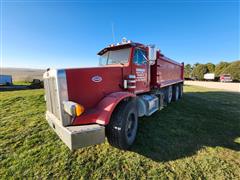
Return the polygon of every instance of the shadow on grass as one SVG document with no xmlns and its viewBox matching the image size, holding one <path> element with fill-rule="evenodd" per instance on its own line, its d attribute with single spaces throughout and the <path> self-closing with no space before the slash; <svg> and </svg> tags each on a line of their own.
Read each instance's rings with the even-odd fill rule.
<svg viewBox="0 0 240 180">
<path fill-rule="evenodd" d="M 25 90 L 30 89 L 29 86 L 25 85 L 13 85 L 9 86 L 0 86 L 0 92 L 3 91 L 12 91 L 21 90 Z"/>
<path fill-rule="evenodd" d="M 190 156 L 194 154 L 203 147 L 206 146 L 214 147 L 219 146 L 238 151 L 240 150 L 240 144 L 233 141 L 240 136 L 240 93 L 222 92 L 213 92 L 187 92 L 181 100 L 173 103 L 159 112 L 150 117 L 139 118 L 139 127 L 136 142 L 131 150 L 151 159 L 155 161 L 168 161 Z"/>
</svg>

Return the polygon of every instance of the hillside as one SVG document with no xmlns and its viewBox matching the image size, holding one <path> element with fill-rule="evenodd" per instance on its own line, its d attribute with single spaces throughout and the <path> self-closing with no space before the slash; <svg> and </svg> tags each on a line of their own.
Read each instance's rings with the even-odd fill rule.
<svg viewBox="0 0 240 180">
<path fill-rule="evenodd" d="M 36 69 L 20 68 L 2 68 L 1 70 L 1 74 L 10 75 L 12 75 L 13 79 L 13 81 L 32 81 L 32 79 L 42 79 L 43 74 L 45 70 L 40 69 Z"/>
</svg>

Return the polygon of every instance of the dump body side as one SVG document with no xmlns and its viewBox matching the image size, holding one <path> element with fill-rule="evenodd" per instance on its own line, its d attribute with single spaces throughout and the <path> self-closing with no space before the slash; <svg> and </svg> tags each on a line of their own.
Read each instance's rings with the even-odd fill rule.
<svg viewBox="0 0 240 180">
<path fill-rule="evenodd" d="M 159 53 L 158 53 L 156 62 L 155 64 L 151 66 L 151 86 L 155 88 L 160 88 L 168 86 L 172 84 L 183 82 L 183 75 L 184 67 L 183 63 L 179 63 L 172 60 L 166 57 Z"/>
</svg>

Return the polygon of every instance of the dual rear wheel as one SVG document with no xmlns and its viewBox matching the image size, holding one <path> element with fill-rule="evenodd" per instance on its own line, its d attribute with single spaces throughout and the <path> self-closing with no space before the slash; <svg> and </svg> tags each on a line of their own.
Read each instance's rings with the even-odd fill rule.
<svg viewBox="0 0 240 180">
<path fill-rule="evenodd" d="M 177 85 L 168 86 L 165 90 L 165 94 L 164 92 L 165 97 L 165 101 L 168 105 L 171 101 L 176 101 L 182 97 L 183 93 L 183 88 L 182 84 L 175 84 Z"/>
</svg>

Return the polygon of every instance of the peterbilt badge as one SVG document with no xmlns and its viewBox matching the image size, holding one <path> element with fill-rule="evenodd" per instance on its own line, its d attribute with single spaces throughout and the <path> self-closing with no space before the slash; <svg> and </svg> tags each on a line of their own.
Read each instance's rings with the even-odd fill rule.
<svg viewBox="0 0 240 180">
<path fill-rule="evenodd" d="M 101 82 L 102 81 L 102 77 L 97 75 L 95 76 L 93 76 L 92 79 L 93 82 Z"/>
</svg>

